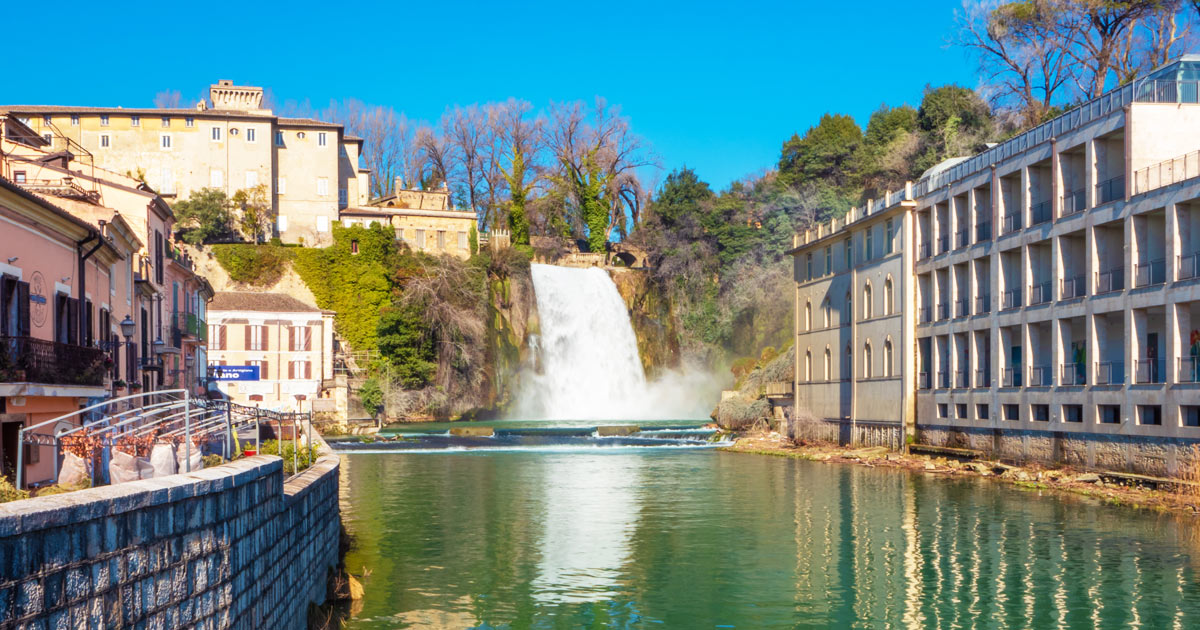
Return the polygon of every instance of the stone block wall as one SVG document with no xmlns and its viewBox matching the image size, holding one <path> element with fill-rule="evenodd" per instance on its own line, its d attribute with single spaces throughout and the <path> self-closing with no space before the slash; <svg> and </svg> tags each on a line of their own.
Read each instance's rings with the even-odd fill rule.
<svg viewBox="0 0 1200 630">
<path fill-rule="evenodd" d="M 197 472 L 0 504 L 0 627 L 46 630 L 62 628 L 183 628 L 252 630 L 306 628 L 308 604 L 324 602 L 328 572 L 337 564 L 340 527 L 338 500 L 339 458 L 326 454 L 302 474 L 284 483 L 281 459 L 273 456 L 255 456 Z"/>
<path fill-rule="evenodd" d="M 845 446 L 875 447 L 882 446 L 894 450 L 900 450 L 904 446 L 903 427 L 897 423 L 858 423 L 846 421 L 816 419 L 809 417 L 786 417 L 782 422 L 781 433 L 793 440 L 798 439 L 834 443 Z"/>
</svg>

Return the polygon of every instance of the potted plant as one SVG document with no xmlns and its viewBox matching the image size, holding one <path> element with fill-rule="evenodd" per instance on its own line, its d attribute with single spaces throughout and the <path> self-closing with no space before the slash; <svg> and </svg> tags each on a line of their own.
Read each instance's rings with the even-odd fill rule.
<svg viewBox="0 0 1200 630">
<path fill-rule="evenodd" d="M 125 381 L 121 379 L 118 379 L 112 382 L 112 387 L 114 391 L 121 391 L 125 389 L 127 385 Z"/>
<path fill-rule="evenodd" d="M 137 382 L 131 382 L 129 385 L 129 389 L 131 393 L 141 392 L 142 387 L 141 383 Z"/>
</svg>

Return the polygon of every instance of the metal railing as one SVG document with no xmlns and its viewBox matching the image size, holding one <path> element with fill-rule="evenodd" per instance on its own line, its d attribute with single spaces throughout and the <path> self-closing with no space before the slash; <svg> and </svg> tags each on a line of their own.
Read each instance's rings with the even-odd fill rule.
<svg viewBox="0 0 1200 630">
<path fill-rule="evenodd" d="M 949 304 L 945 302 L 937 304 L 937 316 L 939 320 L 949 319 L 949 312 L 950 314 Z"/>
<path fill-rule="evenodd" d="M 938 238 L 938 243 L 939 247 L 938 249 L 938 253 L 944 253 L 950 250 L 950 240 L 948 235 L 944 235 Z"/>
<path fill-rule="evenodd" d="M 975 388 L 989 388 L 991 384 L 990 369 L 977 369 L 975 372 Z"/>
<path fill-rule="evenodd" d="M 1178 382 L 1185 383 L 1193 383 L 1200 382 L 1200 357 L 1192 356 L 1187 357 L 1183 357 L 1179 359 Z"/>
<path fill-rule="evenodd" d="M 960 370 L 955 372 L 955 378 L 954 382 L 956 388 L 965 388 L 969 387 L 969 381 L 968 377 L 969 373 L 967 370 Z"/>
<path fill-rule="evenodd" d="M 1125 198 L 1125 177 L 1121 175 L 1103 181 L 1096 185 L 1096 206 Z"/>
<path fill-rule="evenodd" d="M 1051 283 L 1048 281 L 1031 285 L 1030 290 L 1030 305 L 1038 305 L 1050 302 L 1052 297 L 1051 290 Z"/>
<path fill-rule="evenodd" d="M 45 340 L 27 336 L 0 336 L 0 382 L 30 382 L 48 384 L 94 386 L 103 385 L 105 376 L 111 368 L 105 365 L 106 354 L 100 349 Z"/>
<path fill-rule="evenodd" d="M 1178 266 L 1178 280 L 1185 280 L 1200 277 L 1200 253 L 1194 253 L 1188 255 L 1180 256 Z"/>
<path fill-rule="evenodd" d="M 931 313 L 932 315 L 932 309 L 928 306 L 923 306 L 919 308 L 919 313 L 920 323 L 930 323 L 932 320 Z"/>
<path fill-rule="evenodd" d="M 965 229 L 961 229 L 956 234 L 956 248 L 965 248 L 970 244 L 969 239 L 969 231 Z"/>
<path fill-rule="evenodd" d="M 1200 177 L 1200 149 L 1138 170 L 1133 173 L 1132 195 L 1139 195 L 1166 186 Z"/>
<path fill-rule="evenodd" d="M 1036 225 L 1050 221 L 1052 217 L 1052 202 L 1047 200 L 1033 205 L 1031 209 L 1031 226 Z"/>
<path fill-rule="evenodd" d="M 1125 383 L 1125 370 L 1123 361 L 1114 361 L 1110 362 L 1097 362 L 1096 385 L 1120 385 Z"/>
<path fill-rule="evenodd" d="M 1124 290 L 1124 273 L 1125 271 L 1123 267 L 1117 267 L 1107 271 L 1096 272 L 1096 293 L 1100 294 Z"/>
<path fill-rule="evenodd" d="M 1086 295 L 1086 285 L 1084 275 L 1079 275 L 1071 278 L 1063 278 L 1062 282 L 1060 299 L 1065 300 L 1083 297 Z"/>
<path fill-rule="evenodd" d="M 174 321 L 174 328 L 182 334 L 201 341 L 207 341 L 208 332 L 206 322 L 193 313 L 185 312 L 176 312 L 173 317 Z"/>
<path fill-rule="evenodd" d="M 1002 387 L 1010 388 L 1013 387 L 1022 387 L 1021 369 L 1011 368 L 1002 368 Z"/>
<path fill-rule="evenodd" d="M 937 373 L 938 375 L 938 387 L 944 389 L 950 388 L 950 372 L 942 370 Z"/>
<path fill-rule="evenodd" d="M 1143 358 L 1135 361 L 1135 373 L 1136 383 L 1141 384 L 1156 384 L 1165 382 L 1165 361 L 1161 359 L 1153 359 Z"/>
<path fill-rule="evenodd" d="M 1075 386 L 1086 385 L 1086 365 L 1083 363 L 1071 362 L 1073 363 L 1065 363 L 1061 365 L 1060 384 L 1064 386 Z"/>
<path fill-rule="evenodd" d="M 930 374 L 927 372 L 918 372 L 918 388 L 924 390 L 930 389 Z"/>
<path fill-rule="evenodd" d="M 929 242 L 922 242 L 918 248 L 919 252 L 918 259 L 925 259 L 931 257 L 931 246 Z"/>
<path fill-rule="evenodd" d="M 1005 291 L 1002 297 L 1002 309 L 1008 309 L 1019 308 L 1023 305 L 1021 289 L 1018 288 Z"/>
<path fill-rule="evenodd" d="M 1135 267 L 1135 286 L 1140 287 L 1151 286 L 1165 283 L 1166 278 L 1165 269 L 1165 259 L 1156 259 L 1143 264 L 1137 264 Z"/>
<path fill-rule="evenodd" d="M 965 299 L 956 300 L 955 305 L 956 317 L 965 317 L 970 315 L 969 306 L 969 300 Z"/>
<path fill-rule="evenodd" d="M 1043 366 L 1031 366 L 1030 371 L 1030 377 L 1029 386 L 1034 387 L 1051 386 L 1052 371 L 1050 366 L 1041 365 Z"/>
<path fill-rule="evenodd" d="M 991 240 L 992 236 L 992 229 L 991 220 L 981 222 L 976 225 L 976 243 Z"/>
<path fill-rule="evenodd" d="M 1064 194 L 1061 199 L 1062 205 L 1061 211 L 1063 216 L 1067 216 L 1082 212 L 1086 209 L 1086 200 L 1085 189 L 1081 188 Z"/>
<path fill-rule="evenodd" d="M 1002 222 L 1003 233 L 1006 234 L 1014 232 L 1023 228 L 1022 223 L 1021 216 L 1018 212 L 1004 216 Z"/>
<path fill-rule="evenodd" d="M 975 314 L 983 314 L 991 312 L 991 299 L 990 294 L 984 294 L 976 297 L 975 310 Z"/>
</svg>

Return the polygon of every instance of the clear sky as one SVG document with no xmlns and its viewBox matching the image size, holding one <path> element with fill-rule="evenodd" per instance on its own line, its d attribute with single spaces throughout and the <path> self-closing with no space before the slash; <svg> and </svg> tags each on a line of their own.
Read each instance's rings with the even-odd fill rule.
<svg viewBox="0 0 1200 630">
<path fill-rule="evenodd" d="M 25 51 L 41 72 L 14 71 L 0 86 L 0 103 L 150 107 L 157 92 L 174 88 L 188 100 L 207 93 L 207 86 L 220 78 L 270 88 L 277 101 L 308 99 L 317 109 L 346 96 L 395 107 L 412 118 L 436 121 L 447 106 L 519 98 L 541 107 L 550 102 L 603 96 L 621 107 L 636 131 L 650 142 L 665 172 L 686 163 L 717 187 L 775 164 L 781 142 L 812 125 L 826 111 L 850 113 L 862 124 L 881 103 L 918 105 L 925 83 L 976 85 L 974 66 L 961 49 L 946 46 L 961 0 L 820 2 L 629 2 L 625 0 L 533 2 L 291 2 L 274 7 L 255 2 L 149 3 L 134 1 L 114 5 L 70 0 L 55 3 L 45 28 L 9 28 L 4 36 L 10 50 Z"/>
</svg>

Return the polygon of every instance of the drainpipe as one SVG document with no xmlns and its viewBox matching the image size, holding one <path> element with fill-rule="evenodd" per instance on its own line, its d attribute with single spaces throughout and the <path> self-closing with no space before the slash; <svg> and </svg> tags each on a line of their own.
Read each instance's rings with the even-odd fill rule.
<svg viewBox="0 0 1200 630">
<path fill-rule="evenodd" d="M 87 310 L 86 299 L 86 261 L 104 245 L 104 241 L 98 232 L 93 231 L 83 240 L 77 242 L 78 267 L 79 282 L 78 325 L 77 332 L 79 344 L 85 345 L 87 324 L 86 317 Z M 82 253 L 82 248 L 94 239 L 97 243 L 86 254 Z"/>
</svg>

